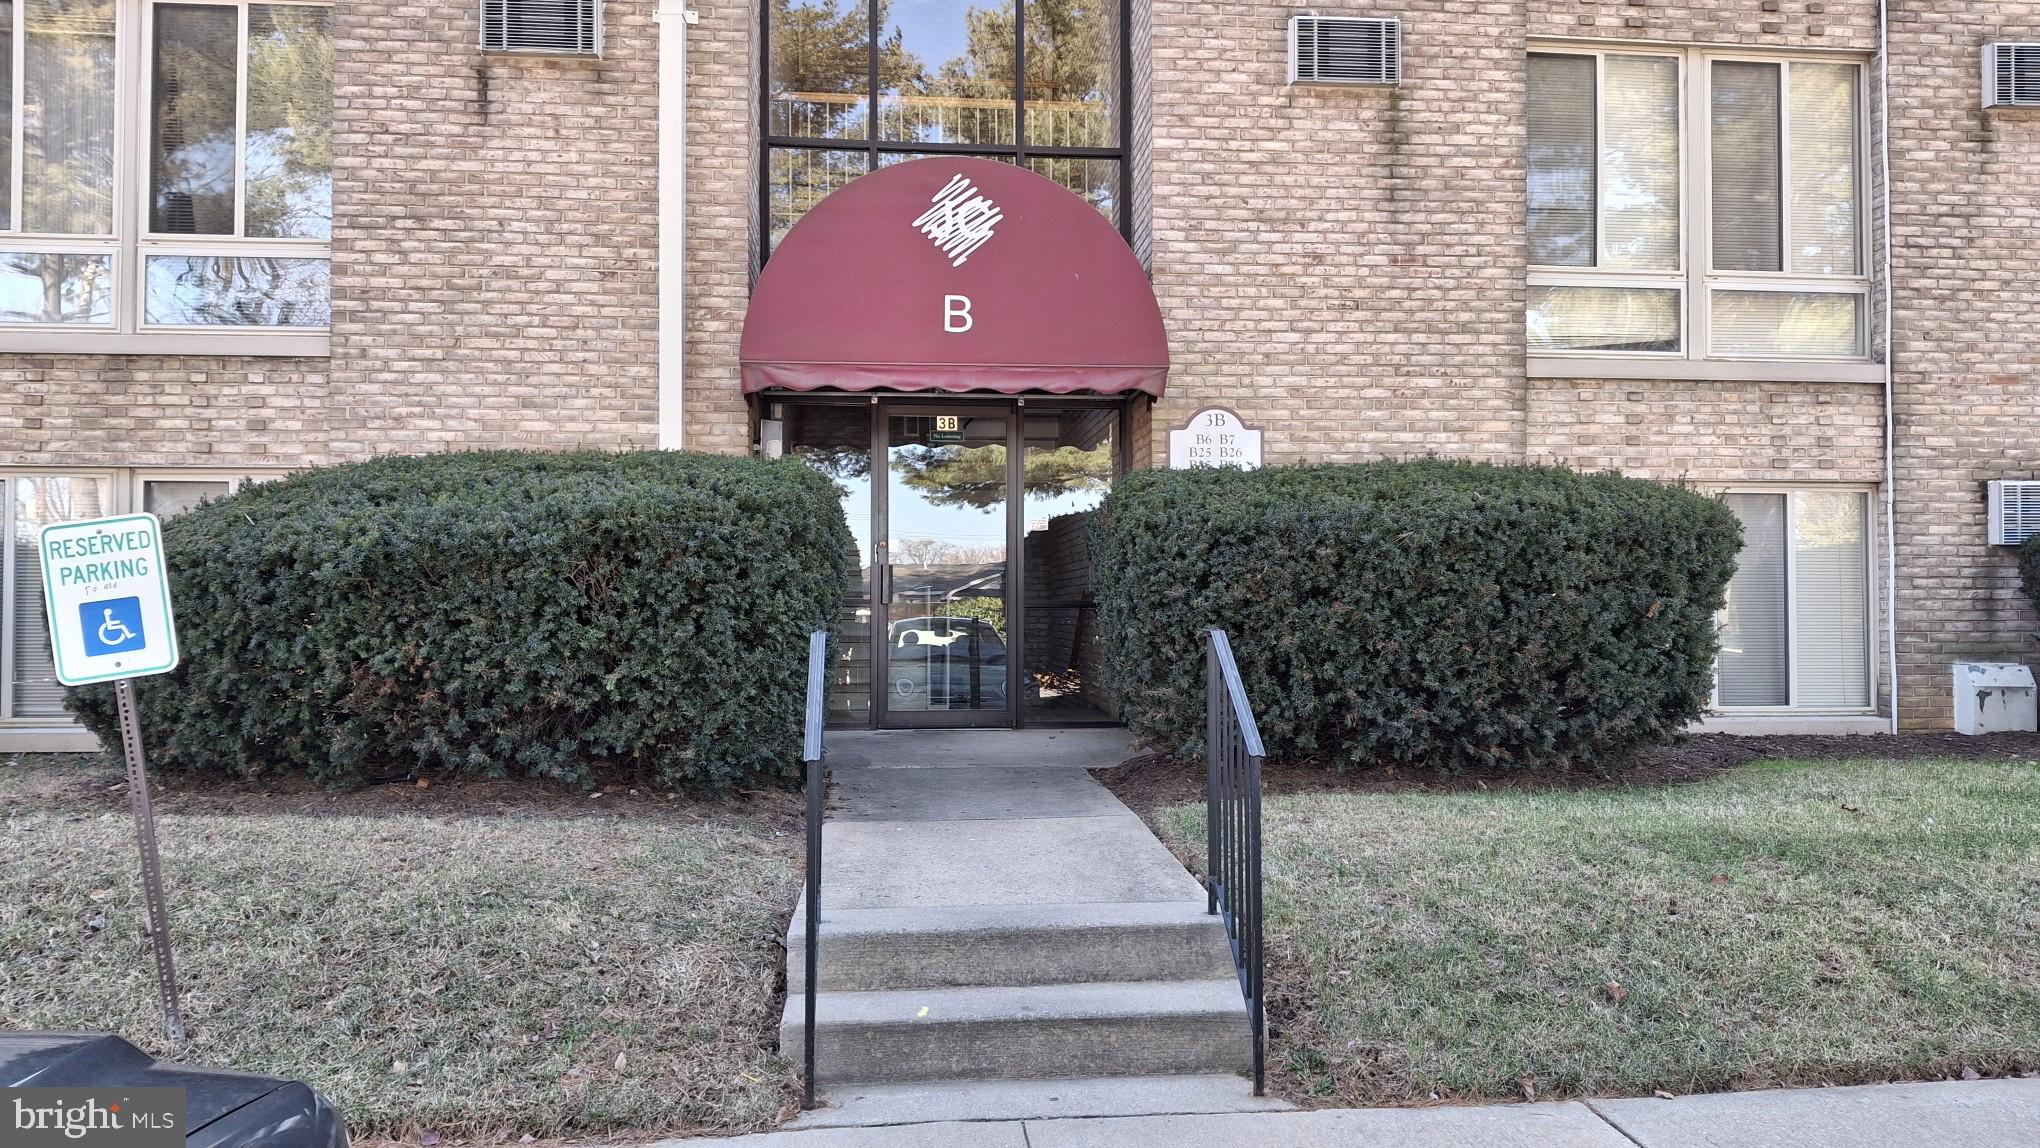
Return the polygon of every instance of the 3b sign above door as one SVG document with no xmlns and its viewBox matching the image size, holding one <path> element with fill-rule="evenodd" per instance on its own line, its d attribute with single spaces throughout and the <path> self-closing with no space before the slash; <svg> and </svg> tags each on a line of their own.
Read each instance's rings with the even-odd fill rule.
<svg viewBox="0 0 2040 1148">
<path fill-rule="evenodd" d="M 164 673 L 174 668 L 179 658 L 161 544 L 161 527 L 155 515 L 147 513 L 48 525 L 40 533 L 38 547 L 57 680 L 70 686 Z"/>
</svg>

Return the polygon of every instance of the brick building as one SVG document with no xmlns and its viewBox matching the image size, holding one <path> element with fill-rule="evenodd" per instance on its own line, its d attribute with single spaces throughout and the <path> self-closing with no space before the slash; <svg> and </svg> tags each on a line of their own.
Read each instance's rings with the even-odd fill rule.
<svg viewBox="0 0 2040 1148">
<path fill-rule="evenodd" d="M 1179 0 L 829 0 L 564 0 L 556 6 L 402 0 L 20 0 L 4 5 L 7 129 L 0 148 L 0 472 L 9 492 L 0 550 L 0 747 L 75 744 L 49 673 L 30 540 L 40 522 L 132 507 L 166 514 L 240 483 L 376 453 L 504 446 L 787 451 L 842 482 L 866 572 L 834 701 L 840 720 L 897 724 L 1002 724 L 1100 719 L 1076 516 L 1092 506 L 1116 469 L 1166 462 L 1169 432 L 1218 407 L 1259 431 L 1267 463 L 1438 454 L 1616 469 L 1724 492 L 1750 538 L 1725 621 L 1719 720 L 1864 730 L 1902 725 L 1947 726 L 1953 660 L 2032 660 L 2034 629 L 2008 549 L 1986 544 L 1986 480 L 2040 478 L 2040 107 L 1985 107 L 1984 45 L 2040 41 L 2040 0 L 1415 0 L 1326 8 L 1273 0 L 1219 7 Z M 947 187 L 967 156 L 1031 171 L 1066 204 L 1003 174 L 973 184 L 1042 205 L 1038 219 L 1012 211 L 956 271 L 1009 281 L 1021 309 L 1050 305 L 1005 252 L 1076 246 L 1064 275 L 1140 273 L 1126 305 L 1152 308 L 1166 334 L 1166 387 L 1145 360 L 1076 363 L 1079 347 L 1010 351 L 979 376 L 920 359 L 820 372 L 745 352 L 810 327 L 794 264 L 834 242 L 811 210 L 870 170 L 870 185 Z M 1292 83 L 1293 16 L 1396 19 L 1398 83 Z M 938 346 L 998 335 L 983 300 L 927 314 Z M 888 343 L 886 290 L 839 292 L 832 319 Z M 1306 39 L 1332 66 L 1382 67 L 1381 40 Z M 492 36 L 561 35 L 583 55 L 484 51 L 484 13 Z M 906 260 L 955 251 L 910 219 L 884 224 Z M 2006 54 L 2006 75 L 2040 103 L 2040 52 Z M 758 315 L 783 243 L 784 309 Z"/>
</svg>

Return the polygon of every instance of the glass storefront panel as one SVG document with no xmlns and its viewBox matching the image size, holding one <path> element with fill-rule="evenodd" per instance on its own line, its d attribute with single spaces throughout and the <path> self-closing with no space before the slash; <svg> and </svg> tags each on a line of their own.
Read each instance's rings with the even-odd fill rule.
<svg viewBox="0 0 2040 1148">
<path fill-rule="evenodd" d="M 887 416 L 886 571 L 886 711 L 893 724 L 1006 724 L 1009 710 L 1008 551 L 1008 419 L 1004 413 L 957 412 Z"/>
<path fill-rule="evenodd" d="M 769 116 L 768 135 L 806 138 L 860 140 L 867 138 L 869 126 L 869 14 L 864 0 L 776 0 L 770 6 Z"/>
<path fill-rule="evenodd" d="M 871 456 L 872 411 L 866 406 L 789 404 L 783 409 L 786 452 L 828 477 L 836 486 L 854 539 L 856 579 L 843 602 L 837 625 L 837 644 L 828 684 L 827 713 L 830 723 L 866 724 L 871 714 L 873 605 L 872 596 L 872 489 Z"/>
<path fill-rule="evenodd" d="M 1118 143 L 1118 94 L 1122 88 L 1120 77 L 1120 5 L 1109 0 L 1025 0 L 1026 139 L 1029 147 L 1071 148 L 1110 147 Z"/>
<path fill-rule="evenodd" d="M 1030 169 L 1062 185 L 1090 203 L 1117 226 L 1119 218 L 1121 163 L 1116 159 L 1078 158 L 1046 156 L 1029 156 L 1027 163 Z"/>
<path fill-rule="evenodd" d="M 879 139 L 893 142 L 1004 145 L 1016 143 L 1017 93 L 1014 69 L 1016 40 L 1013 8 L 982 6 L 974 0 L 913 0 L 882 8 Z"/>
<path fill-rule="evenodd" d="M 1024 414 L 1023 515 L 1025 670 L 1022 704 L 1026 718 L 1043 722 L 1109 720 L 1117 716 L 1117 704 L 1102 684 L 1102 656 L 1089 550 L 1089 520 L 1108 492 L 1115 474 L 1119 412 L 1111 407 Z"/>
<path fill-rule="evenodd" d="M 770 213 L 770 232 L 768 250 L 776 247 L 795 223 L 826 196 L 867 171 L 868 153 L 857 150 L 794 148 L 773 148 L 768 154 L 768 193 Z"/>
</svg>

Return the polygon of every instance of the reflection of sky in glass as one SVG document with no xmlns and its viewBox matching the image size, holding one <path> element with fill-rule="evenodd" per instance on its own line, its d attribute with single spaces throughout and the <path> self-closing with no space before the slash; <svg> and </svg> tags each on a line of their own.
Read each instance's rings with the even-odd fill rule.
<svg viewBox="0 0 2040 1148">
<path fill-rule="evenodd" d="M 249 219 L 249 233 L 281 238 L 329 238 L 330 231 L 332 180 L 329 172 L 307 180 L 305 172 L 292 170 L 288 153 L 294 134 L 290 128 L 281 128 L 249 135 L 246 148 L 246 179 L 250 196 L 269 189 L 257 187 L 268 182 L 281 190 L 281 209 L 268 220 Z"/>
<path fill-rule="evenodd" d="M 10 253 L 0 256 L 0 322 L 104 324 L 111 320 L 111 273 L 109 256 L 89 255 L 49 255 L 30 253 Z M 53 313 L 46 309 L 49 299 L 46 276 L 56 276 L 57 310 Z"/>
<path fill-rule="evenodd" d="M 158 167 L 156 231 L 181 231 L 185 230 L 167 225 L 172 197 L 183 195 L 195 202 L 216 201 L 217 209 L 230 215 L 212 222 L 210 212 L 201 209 L 197 233 L 213 233 L 212 226 L 218 226 L 222 234 L 230 234 L 235 156 L 232 137 L 228 135 L 211 135 L 166 151 Z"/>
<path fill-rule="evenodd" d="M 327 260 L 261 257 L 163 256 L 148 258 L 145 321 L 170 325 L 245 325 L 322 327 L 329 322 L 329 265 Z"/>
<path fill-rule="evenodd" d="M 904 33 L 904 44 L 907 50 L 920 58 L 926 72 L 933 74 L 944 62 L 965 55 L 968 44 L 964 12 L 971 6 L 961 0 L 894 0 L 889 13 L 890 19 L 881 34 L 888 38 L 896 31 Z"/>
</svg>

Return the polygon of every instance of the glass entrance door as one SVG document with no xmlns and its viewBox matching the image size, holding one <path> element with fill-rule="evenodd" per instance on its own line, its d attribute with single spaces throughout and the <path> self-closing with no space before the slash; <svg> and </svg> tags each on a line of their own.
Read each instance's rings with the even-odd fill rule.
<svg viewBox="0 0 2040 1148">
<path fill-rule="evenodd" d="M 878 632 L 877 661 L 879 725 L 894 727 L 1013 726 L 1018 717 L 1013 669 L 1009 555 L 1014 551 L 1009 410 L 960 407 L 888 409 L 883 414 L 885 472 L 880 537 L 876 555 Z"/>
</svg>

